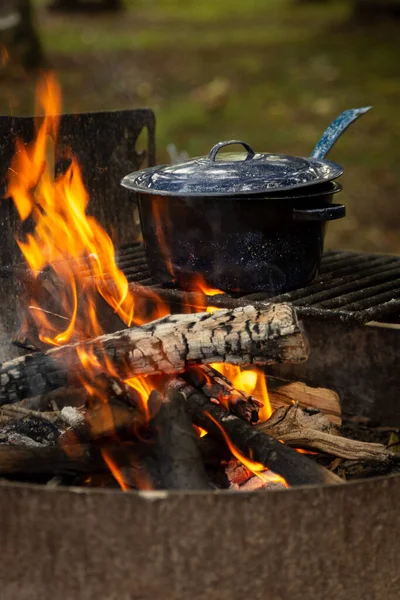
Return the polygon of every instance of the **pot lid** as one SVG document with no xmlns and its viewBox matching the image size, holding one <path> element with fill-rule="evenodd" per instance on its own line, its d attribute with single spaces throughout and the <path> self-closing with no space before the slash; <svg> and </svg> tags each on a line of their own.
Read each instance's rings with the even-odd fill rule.
<svg viewBox="0 0 400 600">
<path fill-rule="evenodd" d="M 157 166 L 138 171 L 124 177 L 121 183 L 124 187 L 137 192 L 161 195 L 188 196 L 227 196 L 257 194 L 265 194 L 318 184 L 338 178 L 343 172 L 343 168 L 338 164 L 330 161 L 276 154 L 256 153 L 247 143 L 233 140 L 226 142 L 221 142 L 213 147 L 208 156 L 191 159 L 178 164 Z M 220 149 L 233 144 L 241 144 L 247 152 L 225 153 L 216 158 Z"/>
</svg>

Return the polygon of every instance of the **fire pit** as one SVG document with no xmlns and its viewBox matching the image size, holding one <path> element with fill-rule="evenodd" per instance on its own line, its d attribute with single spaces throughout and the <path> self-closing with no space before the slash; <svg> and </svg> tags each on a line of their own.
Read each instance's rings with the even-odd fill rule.
<svg viewBox="0 0 400 600">
<path fill-rule="evenodd" d="M 4 598 L 153 598 L 272 598 L 381 597 L 394 591 L 398 577 L 396 527 L 400 478 L 393 476 L 333 485 L 341 481 L 335 472 L 351 478 L 355 455 L 370 458 L 376 472 L 395 472 L 396 455 L 383 445 L 336 435 L 343 418 L 378 424 L 393 431 L 398 427 L 396 363 L 398 352 L 398 258 L 327 252 L 323 259 L 320 277 L 310 286 L 272 299 L 263 295 L 240 296 L 218 293 L 199 278 L 196 292 L 166 289 L 150 276 L 141 243 L 123 240 L 115 263 L 112 245 L 98 222 L 103 214 L 100 200 L 98 221 L 86 216 L 86 194 L 75 157 L 63 153 L 58 164 L 57 194 L 72 201 L 52 204 L 53 180 L 30 180 L 21 187 L 21 162 L 12 162 L 7 184 L 23 223 L 19 229 L 12 209 L 2 223 L 10 240 L 16 232 L 30 269 L 19 266 L 19 253 L 13 250 L 1 273 L 9 289 L 30 294 L 23 326 L 13 340 L 24 353 L 13 360 L 6 343 L 17 321 L 14 299 L 5 298 L 3 349 L 5 355 L 0 374 L 0 472 L 8 479 L 0 482 L 0 507 L 7 516 L 0 526 L 6 549 L 2 562 L 1 580 Z M 269 400 L 255 383 L 246 388 L 246 374 L 259 384 L 265 378 L 255 371 L 240 372 L 239 365 L 262 364 L 269 373 L 269 393 L 273 416 L 260 418 Z M 95 198 L 109 198 L 105 176 L 118 141 L 97 165 L 102 183 L 89 187 Z M 79 124 L 97 150 L 103 117 L 82 117 Z M 140 489 L 124 495 L 120 490 L 98 488 L 115 480 L 123 488 Z M 152 121 L 150 113 L 141 112 L 136 133 Z M 18 161 L 34 159 L 31 149 L 20 146 Z M 79 473 L 79 487 L 64 487 L 71 473 Z M 121 116 L 119 135 L 127 140 L 127 114 Z M 290 445 L 319 453 L 318 459 L 293 450 Z M 308 362 L 304 334 L 297 317 L 301 318 L 311 348 Z M 215 362 L 236 364 L 240 377 L 222 366 Z M 52 133 L 57 122 L 49 119 L 41 131 Z M 124 330 L 123 324 L 138 324 L 139 314 L 145 325 Z M 85 240 L 85 253 L 72 254 Z M 163 390 L 154 382 L 162 373 Z M 264 467 L 281 475 L 271 478 Z M 265 492 L 270 485 L 282 490 Z M 157 322 L 166 311 L 174 313 Z"/>
</svg>

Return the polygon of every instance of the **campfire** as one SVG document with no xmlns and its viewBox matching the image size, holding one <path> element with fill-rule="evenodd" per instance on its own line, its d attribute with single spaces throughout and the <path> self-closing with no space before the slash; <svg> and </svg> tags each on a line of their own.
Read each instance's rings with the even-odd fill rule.
<svg viewBox="0 0 400 600">
<path fill-rule="evenodd" d="M 264 368 L 279 363 L 297 364 L 307 361 L 309 345 L 294 306 L 284 302 L 249 302 L 222 309 L 223 292 L 208 285 L 200 274 L 191 278 L 190 292 L 180 292 L 180 311 L 153 288 L 131 285 L 119 265 L 113 241 L 93 215 L 89 217 L 90 203 L 79 163 L 70 151 L 65 157 L 66 169 L 54 176 L 54 159 L 61 109 L 61 92 L 55 78 L 49 74 L 39 85 L 37 103 L 45 114 L 30 145 L 19 141 L 9 169 L 8 190 L 22 221 L 17 241 L 26 263 L 20 274 L 23 284 L 21 303 L 22 322 L 13 342 L 23 349 L 24 355 L 2 363 L 0 374 L 0 475 L 11 480 L 40 482 L 49 485 L 77 485 L 83 487 L 119 487 L 123 490 L 277 490 L 305 484 L 339 484 L 360 464 L 375 464 L 378 469 L 396 467 L 396 455 L 388 445 L 341 436 L 342 416 L 340 399 L 335 391 L 273 377 L 266 379 Z M 154 223 L 161 247 L 165 246 L 162 214 L 154 209 Z"/>
</svg>

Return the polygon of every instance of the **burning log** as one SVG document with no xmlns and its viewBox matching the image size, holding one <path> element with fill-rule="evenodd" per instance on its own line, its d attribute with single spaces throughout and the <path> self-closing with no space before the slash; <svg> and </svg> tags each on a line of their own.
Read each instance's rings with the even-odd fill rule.
<svg viewBox="0 0 400 600">
<path fill-rule="evenodd" d="M 185 381 L 210 399 L 215 399 L 225 406 L 228 406 L 232 413 L 243 419 L 255 424 L 258 420 L 259 409 L 263 406 L 262 402 L 242 390 L 236 389 L 226 377 L 210 366 L 202 365 L 197 365 L 187 369 L 181 376 Z"/>
<path fill-rule="evenodd" d="M 197 365 L 188 369 L 181 376 L 185 381 L 210 399 L 214 398 L 228 406 L 233 413 L 247 421 L 255 423 L 258 421 L 258 413 L 263 403 L 252 395 L 236 387 L 222 374 L 211 366 L 203 365 Z M 325 414 L 333 425 L 341 426 L 341 409 L 339 397 L 335 391 L 324 388 L 316 388 L 308 386 L 301 382 L 292 382 L 277 378 L 268 376 L 268 396 L 271 407 L 274 411 L 282 406 L 290 406 L 295 402 L 305 408 L 315 408 Z"/>
<path fill-rule="evenodd" d="M 335 430 L 332 434 L 332 428 L 327 418 L 316 410 L 304 410 L 295 404 L 287 408 L 282 407 L 275 411 L 273 415 L 266 421 L 256 426 L 257 430 L 282 440 L 287 444 L 291 446 L 310 449 L 325 453 L 339 458 L 380 462 L 387 462 L 393 457 L 393 453 L 382 444 L 363 442 L 339 436 Z"/>
<path fill-rule="evenodd" d="M 105 353 L 114 366 L 123 377 L 127 372 L 131 375 L 168 374 L 183 372 L 187 365 L 198 363 L 227 362 L 238 365 L 252 364 L 265 365 L 281 362 L 300 362 L 307 358 L 305 339 L 300 329 L 294 308 L 287 304 L 271 304 L 263 310 L 258 310 L 251 306 L 241 307 L 234 310 L 221 310 L 213 314 L 207 313 L 168 316 L 141 327 L 132 328 L 112 334 L 101 336 L 82 345 L 69 345 L 52 349 L 44 353 L 24 356 L 5 363 L 0 367 L 0 404 L 14 402 L 78 382 L 84 377 L 85 368 L 77 354 L 83 349 L 88 355 L 94 355 L 101 364 Z"/>
<path fill-rule="evenodd" d="M 218 440 L 224 437 L 223 432 L 234 446 L 246 457 L 262 465 L 283 477 L 289 485 L 317 484 L 322 483 L 328 484 L 341 483 L 341 479 L 308 458 L 253 427 L 249 424 L 230 413 L 220 406 L 210 401 L 205 395 L 198 392 L 192 387 L 182 380 L 177 379 L 170 382 L 170 386 L 180 391 L 185 395 L 189 411 L 195 424 L 205 429 Z"/>
<path fill-rule="evenodd" d="M 156 452 L 163 489 L 178 490 L 201 490 L 210 489 L 210 484 L 207 477 L 197 443 L 197 438 L 188 412 L 183 394 L 173 389 L 169 389 L 164 398 L 158 392 L 152 392 L 149 401 L 149 409 L 152 413 L 152 405 L 159 404 L 159 408 L 151 423 L 155 436 Z"/>
</svg>

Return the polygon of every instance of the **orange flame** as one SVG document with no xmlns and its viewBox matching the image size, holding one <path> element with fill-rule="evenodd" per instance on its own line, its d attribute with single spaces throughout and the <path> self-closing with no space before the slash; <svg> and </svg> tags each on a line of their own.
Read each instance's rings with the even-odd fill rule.
<svg viewBox="0 0 400 600">
<path fill-rule="evenodd" d="M 102 448 L 101 451 L 103 459 L 107 465 L 111 473 L 120 486 L 123 491 L 128 491 L 129 487 L 126 483 L 119 469 L 108 451 L 104 448 Z"/>
<path fill-rule="evenodd" d="M 53 274 L 57 283 L 55 296 L 60 309 L 53 313 L 47 310 L 34 295 L 29 301 L 29 314 L 37 328 L 40 340 L 47 345 L 60 346 L 72 341 L 77 342 L 100 336 L 103 332 L 98 316 L 98 301 L 102 298 L 126 325 L 139 324 L 169 314 L 169 308 L 154 294 L 154 311 L 143 316 L 140 300 L 136 302 L 125 276 L 116 263 L 114 246 L 110 237 L 95 219 L 87 214 L 89 200 L 80 168 L 75 158 L 71 155 L 69 168 L 55 179 L 54 172 L 55 154 L 61 109 L 61 89 L 51 72 L 39 84 L 37 94 L 37 110 L 45 115 L 39 119 L 34 143 L 17 142 L 15 155 L 9 169 L 8 194 L 13 200 L 22 222 L 31 219 L 35 230 L 17 241 L 36 281 L 42 272 Z M 88 350 L 78 344 L 77 353 L 85 369 L 84 384 L 91 398 L 101 405 L 103 420 L 109 420 L 112 429 L 112 416 L 107 407 L 107 389 L 97 383 L 96 378 L 103 373 L 116 378 L 120 377 L 104 352 Z M 271 414 L 265 380 L 258 371 L 242 371 L 237 367 L 223 365 L 222 370 L 238 389 L 257 394 L 265 407 L 264 419 Z M 202 276 L 193 279 L 192 288 L 198 290 L 199 301 L 193 308 L 194 312 L 206 310 L 213 312 L 217 307 L 206 307 L 206 297 L 224 293 L 207 285 Z M 168 265 L 172 270 L 165 232 L 164 204 L 155 202 L 153 209 L 156 231 Z M 130 378 L 127 372 L 124 383 L 136 390 L 140 397 L 144 414 L 148 419 L 148 396 L 153 388 L 151 381 L 144 378 Z M 108 456 L 106 461 L 113 473 L 117 468 Z"/>
<path fill-rule="evenodd" d="M 1 60 L 1 65 L 4 67 L 9 62 L 10 58 L 7 48 L 5 45 L 6 44 L 1 44 L 0 48 Z"/>
<path fill-rule="evenodd" d="M 213 296 L 225 293 L 218 289 L 209 287 L 201 275 L 197 275 L 196 282 L 197 286 L 204 295 L 212 297 Z M 206 306 L 205 308 L 206 312 L 212 314 L 220 308 L 213 306 Z"/>
<path fill-rule="evenodd" d="M 17 241 L 36 281 L 41 272 L 50 273 L 49 280 L 54 276 L 54 286 L 51 295 L 61 308 L 54 313 L 45 308 L 32 290 L 33 297 L 29 301 L 29 315 L 37 327 L 39 339 L 47 345 L 60 346 L 72 341 L 77 342 L 94 338 L 104 333 L 98 318 L 98 307 L 101 297 L 122 320 L 128 326 L 165 315 L 170 311 L 154 294 L 152 302 L 155 307 L 151 314 L 143 316 L 137 306 L 125 276 L 116 263 L 114 246 L 110 237 L 95 219 L 87 214 L 89 200 L 79 165 L 74 157 L 70 155 L 70 164 L 66 171 L 55 179 L 54 174 L 55 154 L 61 109 L 61 89 L 54 76 L 50 72 L 39 82 L 36 100 L 37 112 L 45 115 L 39 119 L 35 139 L 30 145 L 18 140 L 16 147 L 16 152 L 9 169 L 8 195 L 12 197 L 22 222 L 32 219 L 34 231 Z M 86 370 L 82 382 L 89 394 L 90 399 L 101 407 L 97 413 L 106 424 L 107 431 L 112 432 L 112 415 L 108 407 L 108 388 L 97 375 L 104 374 L 115 378 L 119 376 L 105 352 L 88 350 L 78 344 L 77 353 Z M 146 381 L 137 378 L 134 385 L 129 378 L 126 382 L 138 391 L 148 389 Z M 115 476 L 116 467 L 108 456 L 104 458 Z M 143 393 L 143 407 L 146 413 L 147 405 Z M 94 427 L 99 424 L 88 424 Z"/>
<path fill-rule="evenodd" d="M 186 278 L 186 285 L 193 291 L 184 293 L 184 299 L 183 312 L 187 313 L 206 312 L 213 313 L 220 308 L 213 306 L 207 306 L 207 297 L 223 294 L 224 292 L 218 289 L 210 287 L 206 282 L 204 278 L 201 274 L 196 274 L 190 278 Z"/>
<path fill-rule="evenodd" d="M 237 390 L 241 390 L 261 401 L 264 406 L 260 408 L 259 415 L 259 422 L 263 422 L 269 418 L 272 414 L 272 409 L 269 398 L 266 379 L 264 372 L 260 369 L 248 369 L 244 370 L 239 366 L 223 363 L 216 363 L 209 365 L 219 372 L 227 378 Z"/>
<path fill-rule="evenodd" d="M 18 243 L 29 266 L 35 275 L 47 266 L 51 266 L 57 277 L 62 282 L 60 302 L 70 323 L 61 333 L 41 311 L 33 310 L 32 315 L 41 333 L 41 340 L 48 344 L 61 345 L 71 341 L 73 336 L 79 339 L 88 339 L 100 334 L 101 330 L 96 315 L 96 292 L 107 302 L 126 325 L 143 322 L 141 316 L 135 313 L 135 302 L 126 278 L 116 263 L 114 246 L 109 236 L 94 218 L 86 214 L 89 201 L 79 166 L 73 156 L 68 171 L 53 180 L 54 148 L 57 138 L 61 105 L 61 90 L 53 75 L 49 73 L 38 86 L 37 105 L 45 114 L 37 132 L 36 139 L 32 144 L 17 143 L 17 150 L 9 171 L 8 193 L 13 199 L 22 221 L 31 216 L 35 225 L 34 232 Z M 167 313 L 164 305 L 157 313 L 157 317 Z"/>
<path fill-rule="evenodd" d="M 203 276 L 198 273 L 192 280 L 191 285 L 196 289 L 200 290 L 204 295 L 208 296 L 212 296 L 224 294 L 224 292 L 216 288 L 210 287 L 206 282 Z"/>
<path fill-rule="evenodd" d="M 123 380 L 126 384 L 137 392 L 139 396 L 143 414 L 144 414 L 146 421 L 150 421 L 150 415 L 149 413 L 148 402 L 151 392 L 156 388 L 150 384 L 150 379 L 145 377 L 134 377 Z"/>
<path fill-rule="evenodd" d="M 252 460 L 245 456 L 231 441 L 227 433 L 220 424 L 209 412 L 205 411 L 205 415 L 212 420 L 219 429 L 232 455 L 238 460 L 250 471 L 265 482 L 273 481 L 282 483 L 287 489 L 289 486 L 285 479 L 279 475 L 269 470 L 263 465 Z"/>
<path fill-rule="evenodd" d="M 195 431 L 199 438 L 201 438 L 207 435 L 208 433 L 206 430 L 201 427 L 194 425 L 193 426 L 193 427 Z"/>
</svg>

